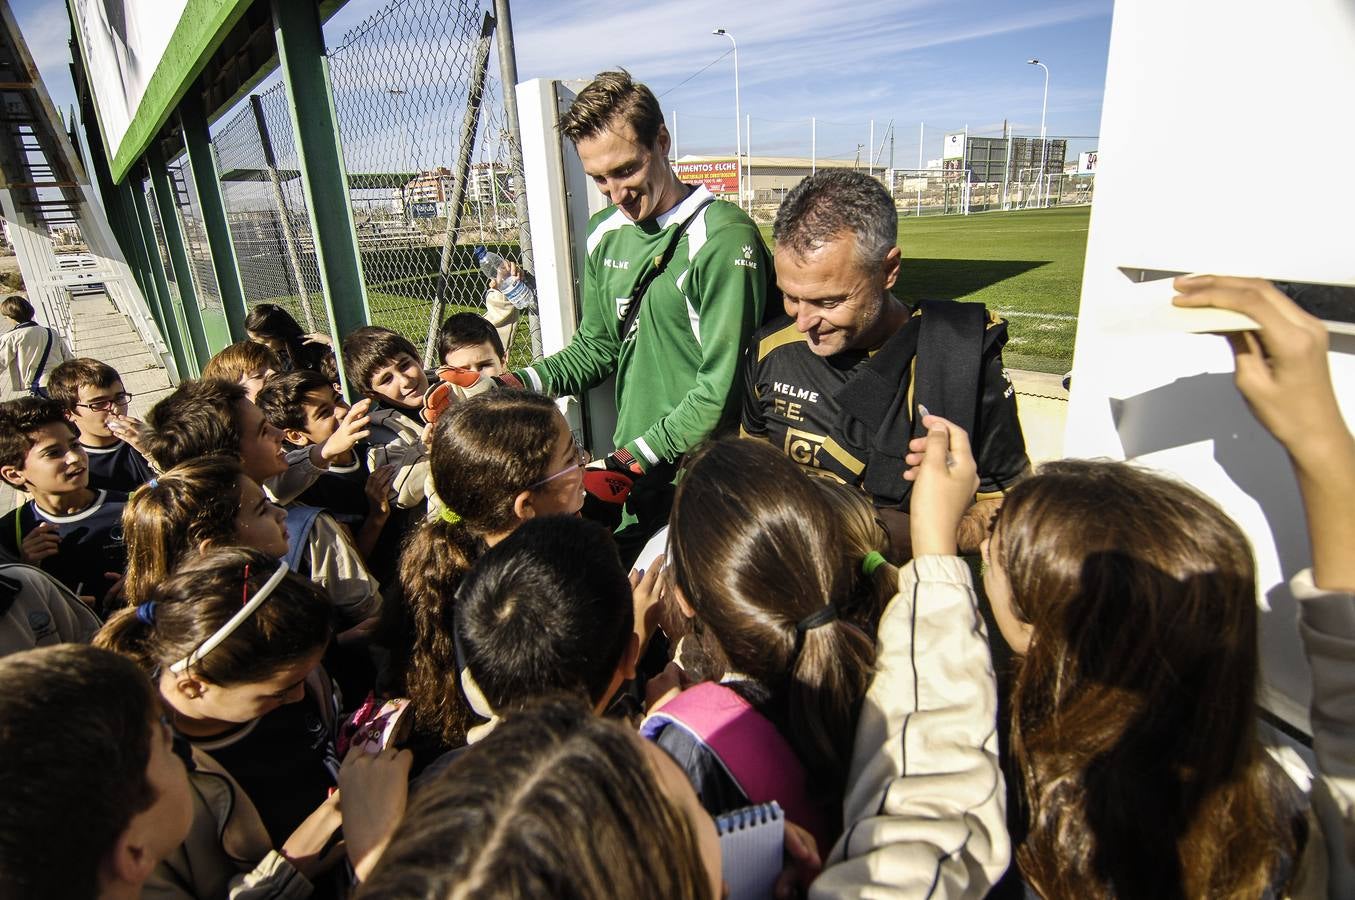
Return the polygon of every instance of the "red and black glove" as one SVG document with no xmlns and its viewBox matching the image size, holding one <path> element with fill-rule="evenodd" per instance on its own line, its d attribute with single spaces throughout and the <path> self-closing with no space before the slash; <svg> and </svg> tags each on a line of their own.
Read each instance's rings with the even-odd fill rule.
<svg viewBox="0 0 1355 900">
<path fill-rule="evenodd" d="M 432 424 L 446 409 L 459 400 L 467 398 L 499 386 L 524 390 L 522 382 L 509 372 L 496 376 L 482 376 L 477 372 L 459 367 L 443 366 L 437 370 L 438 380 L 433 382 L 426 391 L 421 415 L 425 422 Z"/>
<path fill-rule="evenodd" d="M 584 517 L 605 525 L 614 530 L 621 522 L 625 503 L 640 472 L 634 458 L 624 448 L 606 456 L 604 468 L 585 468 L 584 473 L 584 488 L 586 495 L 581 513 Z"/>
</svg>

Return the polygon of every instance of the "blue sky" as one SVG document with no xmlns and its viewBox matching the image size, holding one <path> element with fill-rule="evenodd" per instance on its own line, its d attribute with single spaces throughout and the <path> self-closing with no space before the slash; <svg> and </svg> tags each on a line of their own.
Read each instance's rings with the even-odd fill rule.
<svg viewBox="0 0 1355 900">
<path fill-rule="evenodd" d="M 585 5 L 548 0 L 516 0 L 512 6 L 520 77 L 587 77 L 604 68 L 624 66 L 658 93 L 670 123 L 676 110 L 679 153 L 729 153 L 734 143 L 733 63 L 727 39 L 710 34 L 714 27 L 725 27 L 738 41 L 742 112 L 751 117 L 752 151 L 759 155 L 810 155 L 810 117 L 818 117 L 818 152 L 821 157 L 851 158 L 870 138 L 870 119 L 875 119 L 875 150 L 887 164 L 886 123 L 895 121 L 895 161 L 899 167 L 917 165 L 919 122 L 926 123 L 924 159 L 939 157 L 942 133 L 968 126 L 972 134 L 999 134 L 1005 117 L 1017 134 L 1038 134 L 1044 73 L 1024 60 L 1038 56 L 1051 70 L 1047 119 L 1050 135 L 1095 136 L 1099 128 L 1112 2 L 1105 0 L 858 0 L 850 5 L 803 0 L 735 4 L 696 0 L 680 3 L 636 3 L 632 0 L 596 0 Z M 64 7 L 53 0 L 11 0 L 13 8 L 56 104 L 64 109 L 74 100 L 67 68 L 69 27 Z M 389 0 L 351 0 L 325 28 L 330 44 Z M 1070 142 L 1070 153 L 1095 147 L 1094 138 Z"/>
</svg>

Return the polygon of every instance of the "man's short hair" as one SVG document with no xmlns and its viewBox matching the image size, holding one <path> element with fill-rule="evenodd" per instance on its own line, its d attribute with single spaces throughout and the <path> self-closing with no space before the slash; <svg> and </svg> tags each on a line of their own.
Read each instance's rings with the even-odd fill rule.
<svg viewBox="0 0 1355 900">
<path fill-rule="evenodd" d="M 238 381 L 262 369 L 269 368 L 276 372 L 281 371 L 283 367 L 277 355 L 265 345 L 252 341 L 246 340 L 234 343 L 226 347 L 213 356 L 204 367 L 202 374 L 203 379 L 221 379 L 231 381 Z"/>
<path fill-rule="evenodd" d="M 437 351 L 439 360 L 445 360 L 446 355 L 462 347 L 488 343 L 501 361 L 505 358 L 505 351 L 497 329 L 486 319 L 477 313 L 461 312 L 448 317 L 442 324 L 439 330 Z"/>
<path fill-rule="evenodd" d="M 16 653 L 0 661 L 0 720 L 6 724 L 0 735 L 0 806 L 9 812 L 0 823 L 0 896 L 38 898 L 98 896 L 101 869 L 134 816 L 150 808 L 159 796 L 147 773 L 151 756 L 151 727 L 158 710 L 158 700 L 145 674 L 129 658 L 84 644 L 63 644 Z M 78 810 L 79 827 L 69 827 Z"/>
<path fill-rule="evenodd" d="M 148 453 L 161 471 L 167 471 L 183 461 L 212 453 L 223 452 L 239 456 L 242 438 L 238 420 L 238 403 L 247 398 L 245 389 L 237 383 L 220 379 L 205 379 L 184 382 L 172 393 L 154 405 L 145 418 L 150 430 L 146 442 Z"/>
<path fill-rule="evenodd" d="M 421 360 L 420 353 L 408 339 L 393 330 L 378 326 L 366 326 L 356 330 L 343 341 L 342 349 L 345 368 L 350 378 L 359 390 L 365 393 L 371 391 L 371 379 L 377 370 L 391 363 L 402 354 L 407 354 L 416 360 Z"/>
<path fill-rule="evenodd" d="M 116 369 L 96 359 L 84 357 L 67 360 L 56 367 L 50 374 L 47 389 L 51 398 L 64 404 L 68 410 L 73 412 L 79 400 L 79 392 L 81 387 L 92 387 L 98 389 L 109 388 L 116 382 L 121 381 L 121 377 Z"/>
<path fill-rule="evenodd" d="M 27 299 L 19 295 L 10 295 L 0 301 L 0 313 L 17 322 L 26 322 L 33 320 L 34 309 Z"/>
<path fill-rule="evenodd" d="M 308 418 L 304 403 L 310 392 L 333 386 L 322 374 L 311 370 L 298 370 L 271 377 L 257 395 L 254 401 L 270 424 L 280 429 L 305 430 Z"/>
<path fill-rule="evenodd" d="M 0 466 L 23 468 L 28 453 L 36 442 L 31 435 L 39 429 L 50 424 L 60 423 L 71 429 L 72 434 L 77 433 L 66 416 L 66 408 L 60 401 L 35 397 L 22 397 L 15 400 L 0 403 Z"/>
<path fill-rule="evenodd" d="M 577 96 L 570 108 L 562 117 L 559 124 L 559 131 L 574 143 L 590 138 L 615 125 L 618 121 L 630 124 L 641 144 L 647 147 L 654 145 L 663 122 L 663 116 L 656 97 L 646 85 L 635 83 L 625 69 L 601 72 Z"/>
<path fill-rule="evenodd" d="M 777 248 L 785 248 L 801 257 L 848 233 L 855 235 L 858 258 L 863 268 L 870 268 L 880 264 L 897 241 L 898 217 L 896 208 L 886 189 L 875 179 L 863 173 L 844 170 L 825 170 L 805 178 L 786 195 L 777 213 L 773 227 L 773 235 Z"/>
</svg>

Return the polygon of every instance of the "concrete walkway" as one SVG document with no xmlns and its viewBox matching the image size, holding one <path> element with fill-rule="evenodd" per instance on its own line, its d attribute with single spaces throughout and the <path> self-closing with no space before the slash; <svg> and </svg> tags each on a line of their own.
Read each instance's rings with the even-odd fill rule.
<svg viewBox="0 0 1355 900">
<path fill-rule="evenodd" d="M 159 400 L 173 390 L 167 371 L 162 367 L 159 360 L 104 294 L 95 294 L 74 298 L 71 302 L 73 352 L 76 357 L 90 357 L 103 362 L 118 370 L 128 393 L 133 395 L 129 414 L 140 419 Z"/>
<path fill-rule="evenodd" d="M 70 338 L 75 357 L 91 357 L 118 369 L 127 392 L 133 395 L 129 411 L 132 416 L 142 418 L 155 403 L 173 390 L 167 372 L 161 365 L 159 360 L 103 293 L 71 298 L 72 333 Z M 7 512 L 25 500 L 27 496 L 4 485 L 0 490 L 0 513 Z"/>
</svg>

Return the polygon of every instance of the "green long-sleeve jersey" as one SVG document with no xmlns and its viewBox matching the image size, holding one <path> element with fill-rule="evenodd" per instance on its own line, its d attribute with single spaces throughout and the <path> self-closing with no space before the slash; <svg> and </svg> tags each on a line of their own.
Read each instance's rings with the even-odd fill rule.
<svg viewBox="0 0 1355 900">
<path fill-rule="evenodd" d="M 679 242 L 668 266 L 649 286 L 630 334 L 620 335 L 621 319 L 637 282 L 671 240 L 673 233 L 711 193 L 700 186 L 676 207 L 653 220 L 634 223 L 613 206 L 595 215 L 589 223 L 581 326 L 567 347 L 517 374 L 536 389 L 554 395 L 580 394 L 615 371 L 618 417 L 614 445 L 627 449 L 645 469 L 663 460 L 671 461 L 707 437 L 738 408 L 731 400 L 736 390 L 738 368 L 752 332 L 761 322 L 769 284 L 774 277 L 771 258 L 755 225 L 743 211 L 727 201 L 710 204 L 697 216 Z"/>
</svg>

